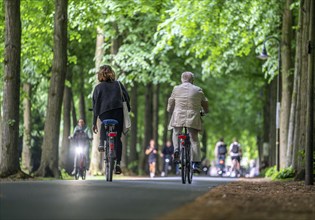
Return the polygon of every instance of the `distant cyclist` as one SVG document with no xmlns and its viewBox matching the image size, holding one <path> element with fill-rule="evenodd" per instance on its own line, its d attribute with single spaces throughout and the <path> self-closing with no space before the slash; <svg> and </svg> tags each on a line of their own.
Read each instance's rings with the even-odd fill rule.
<svg viewBox="0 0 315 220">
<path fill-rule="evenodd" d="M 166 144 L 162 150 L 161 154 L 160 155 L 162 158 L 163 156 L 163 172 L 162 170 L 161 176 L 165 176 L 165 169 L 168 169 L 167 165 L 168 166 L 172 166 L 173 159 L 174 153 L 174 147 L 171 142 L 172 141 L 167 141 Z M 168 161 L 168 162 L 165 161 L 169 160 Z"/>
<path fill-rule="evenodd" d="M 150 173 L 150 177 L 153 178 L 155 176 L 156 168 L 157 152 L 157 147 L 155 145 L 155 141 L 152 139 L 151 138 L 149 145 L 146 149 L 145 154 L 148 155 L 148 160 Z"/>
<path fill-rule="evenodd" d="M 186 127 L 190 136 L 191 145 L 192 149 L 193 163 L 194 172 L 201 172 L 201 160 L 200 145 L 198 137 L 198 132 L 201 131 L 201 117 L 200 113 L 203 109 L 205 113 L 208 113 L 208 101 L 200 87 L 193 85 L 194 78 L 194 74 L 190 72 L 184 72 L 181 76 L 181 80 L 182 84 L 174 87 L 171 96 L 168 101 L 167 111 L 172 112 L 172 116 L 169 125 L 169 129 L 173 129 L 173 142 L 175 151 L 174 154 L 174 162 L 179 162 L 179 155 L 178 136 L 182 131 L 184 126 Z"/>
<path fill-rule="evenodd" d="M 224 139 L 222 136 L 216 144 L 215 147 L 215 156 L 218 160 L 219 156 L 226 156 L 227 152 L 227 146 L 224 141 Z"/>
<path fill-rule="evenodd" d="M 84 120 L 79 118 L 78 123 L 74 129 L 73 135 L 70 137 L 73 141 L 73 143 L 75 146 L 76 147 L 81 146 L 83 149 L 84 155 L 86 156 L 87 160 L 87 164 L 89 164 L 89 149 L 90 145 L 89 141 L 92 140 L 92 134 L 90 130 L 85 124 Z M 73 176 L 75 174 L 76 166 L 77 154 L 75 154 L 74 163 L 74 168 L 72 172 Z"/>
<path fill-rule="evenodd" d="M 236 138 L 234 138 L 233 141 L 230 146 L 229 151 L 231 157 L 232 163 L 232 172 L 234 171 L 236 175 L 239 175 L 240 173 L 240 164 L 242 153 L 241 145 L 238 142 Z"/>
</svg>

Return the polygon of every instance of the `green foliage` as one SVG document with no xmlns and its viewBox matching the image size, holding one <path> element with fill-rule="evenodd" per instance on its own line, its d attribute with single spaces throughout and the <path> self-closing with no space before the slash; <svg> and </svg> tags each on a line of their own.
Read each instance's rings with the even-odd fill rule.
<svg viewBox="0 0 315 220">
<path fill-rule="evenodd" d="M 267 168 L 265 172 L 265 177 L 272 177 L 277 173 L 276 166 L 272 166 L 274 167 Z"/>
<path fill-rule="evenodd" d="M 7 122 L 8 125 L 10 126 L 14 126 L 15 123 L 16 125 L 16 121 L 13 119 L 9 119 Z"/>
<path fill-rule="evenodd" d="M 285 179 L 293 178 L 295 174 L 295 171 L 291 166 L 287 168 L 280 169 L 280 171 L 278 171 L 276 170 L 276 166 L 275 166 L 268 169 L 267 170 L 265 175 L 266 177 L 270 177 L 272 180 L 276 180 Z"/>
<path fill-rule="evenodd" d="M 186 0 L 175 0 L 167 12 L 167 17 L 159 26 L 157 36 L 159 40 L 156 48 L 158 51 L 165 50 L 173 50 L 174 48 L 185 48 L 185 53 L 202 60 L 202 72 L 207 75 L 212 74 L 214 75 L 223 74 L 222 68 L 234 63 L 229 60 L 239 57 L 247 56 L 251 51 L 253 47 L 263 41 L 265 37 L 269 35 L 280 26 L 281 17 L 279 11 L 280 4 L 277 0 L 249 1 L 218 1 L 206 0 L 202 1 Z"/>
<path fill-rule="evenodd" d="M 228 144 L 236 136 L 240 141 L 245 157 L 252 159 L 258 157 L 256 138 L 262 134 L 262 117 L 264 77 L 261 70 L 262 63 L 256 59 L 256 54 L 260 52 L 262 43 L 266 36 L 277 34 L 276 30 L 280 27 L 281 7 L 282 1 L 272 0 L 217 1 L 209 0 L 157 0 L 153 1 L 141 0 L 106 1 L 102 0 L 69 0 L 68 13 L 68 73 L 72 74 L 72 79 L 68 79 L 66 85 L 72 89 L 76 109 L 78 109 L 79 95 L 82 90 L 86 98 L 92 92 L 95 79 L 94 59 L 95 51 L 96 27 L 102 28 L 105 39 L 103 47 L 105 54 L 102 63 L 112 64 L 119 78 L 128 86 L 139 85 L 138 126 L 139 142 L 136 149 L 141 153 L 144 128 L 144 109 L 146 101 L 144 95 L 144 86 L 148 83 L 161 84 L 160 101 L 160 116 L 159 135 L 163 132 L 164 127 L 162 123 L 168 118 L 164 116 L 165 100 L 170 94 L 173 86 L 180 83 L 180 74 L 187 70 L 195 73 L 197 86 L 202 87 L 209 100 L 210 113 L 204 120 L 204 128 L 207 132 L 208 140 L 208 157 L 213 156 L 213 148 L 219 137 L 223 136 Z M 32 104 L 32 146 L 38 150 L 44 134 L 44 123 L 53 55 L 53 35 L 54 1 L 44 1 L 22 0 L 21 5 L 22 39 L 21 82 L 29 82 L 33 86 L 31 98 Z M 277 75 L 277 42 L 270 40 L 266 45 L 271 58 L 263 64 L 263 70 L 266 74 L 266 78 L 271 78 Z M 0 31 L 4 33 L 4 12 L 3 1 L 1 1 L 0 24 Z M 0 61 L 3 60 L 4 34 L 0 38 Z M 111 52 L 115 39 L 121 44 L 116 55 Z M 4 69 L 3 62 L 0 63 L 0 75 L 2 79 Z M 87 112 L 87 119 L 91 120 L 91 113 Z M 20 117 L 23 117 L 22 101 Z M 19 130 L 23 129 L 22 119 Z M 91 104 L 88 99 L 87 109 Z M 0 88 L 4 84 L 1 79 Z M 291 7 L 295 10 L 296 4 Z"/>
<path fill-rule="evenodd" d="M 61 179 L 66 180 L 71 180 L 74 178 L 72 176 L 67 173 L 65 169 L 62 169 L 61 172 Z"/>
</svg>

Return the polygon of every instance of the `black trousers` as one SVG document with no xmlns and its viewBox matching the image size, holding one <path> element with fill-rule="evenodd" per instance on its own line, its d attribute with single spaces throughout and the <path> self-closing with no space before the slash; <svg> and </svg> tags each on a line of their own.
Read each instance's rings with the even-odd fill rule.
<svg viewBox="0 0 315 220">
<path fill-rule="evenodd" d="M 108 119 L 114 119 L 118 121 L 119 122 L 116 126 L 115 124 L 115 130 L 117 133 L 117 137 L 116 141 L 117 144 L 116 149 L 117 163 L 120 163 L 121 159 L 122 151 L 122 146 L 121 137 L 123 129 L 123 109 L 122 108 L 116 109 L 105 112 L 98 116 L 102 123 L 102 121 Z M 100 131 L 100 145 L 104 145 L 104 142 L 106 138 L 105 130 L 105 126 L 102 124 Z"/>
</svg>

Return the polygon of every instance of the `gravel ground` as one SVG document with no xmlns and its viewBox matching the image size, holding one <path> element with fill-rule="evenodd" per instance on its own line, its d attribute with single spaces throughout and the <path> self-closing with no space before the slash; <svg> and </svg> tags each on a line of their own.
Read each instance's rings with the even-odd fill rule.
<svg viewBox="0 0 315 220">
<path fill-rule="evenodd" d="M 305 186 L 303 181 L 271 181 L 267 179 L 240 179 L 240 181 L 230 183 L 225 185 L 221 185 L 212 189 L 207 193 L 190 204 L 188 204 L 160 218 L 172 220 L 175 219 L 210 219 L 215 220 L 219 219 L 226 220 L 239 220 L 243 219 L 254 220 L 258 219 L 265 220 L 315 220 L 315 186 Z"/>
</svg>

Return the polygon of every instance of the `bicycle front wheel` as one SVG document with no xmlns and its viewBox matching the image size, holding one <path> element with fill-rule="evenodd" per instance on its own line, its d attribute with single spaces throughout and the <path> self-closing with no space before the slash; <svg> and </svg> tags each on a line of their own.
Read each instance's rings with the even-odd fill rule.
<svg viewBox="0 0 315 220">
<path fill-rule="evenodd" d="M 186 161 L 187 168 L 186 168 L 188 183 L 190 184 L 192 183 L 193 175 L 192 159 L 191 154 L 191 149 L 189 146 L 188 149 L 186 151 L 186 156 L 187 160 L 186 158 L 187 162 Z"/>
<path fill-rule="evenodd" d="M 182 148 L 181 151 L 181 169 L 182 183 L 185 184 L 186 182 L 186 170 L 187 168 L 186 163 L 185 148 Z"/>
</svg>

